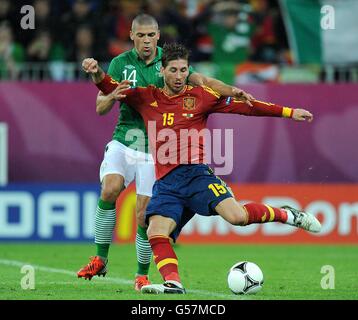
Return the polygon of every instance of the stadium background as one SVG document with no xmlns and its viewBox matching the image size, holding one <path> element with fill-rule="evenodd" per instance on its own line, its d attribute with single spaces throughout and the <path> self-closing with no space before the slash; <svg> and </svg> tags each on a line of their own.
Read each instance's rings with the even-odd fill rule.
<svg viewBox="0 0 358 320">
<path fill-rule="evenodd" d="M 148 12 L 158 19 L 161 31 L 160 45 L 169 41 L 179 41 L 189 46 L 192 52 L 192 63 L 196 70 L 240 87 L 262 100 L 285 105 L 305 107 L 315 115 L 314 123 L 295 123 L 278 119 L 254 119 L 221 115 L 210 116 L 209 126 L 213 129 L 232 129 L 234 133 L 233 147 L 224 148 L 224 140 L 216 141 L 225 155 L 232 154 L 234 160 L 232 174 L 223 177 L 233 189 L 238 199 L 245 201 L 252 200 L 274 205 L 290 204 L 310 211 L 320 217 L 323 227 L 321 234 L 311 235 L 284 225 L 270 224 L 243 228 L 233 227 L 216 218 L 195 217 L 182 232 L 180 243 L 267 243 L 358 244 L 358 150 L 357 146 L 358 92 L 358 38 L 353 36 L 358 27 L 354 14 L 358 9 L 358 1 L 291 0 L 273 1 L 256 0 L 238 1 L 180 0 L 137 1 L 121 0 L 104 1 L 94 0 L 52 1 L 48 0 L 22 1 L 0 0 L 0 242 L 80 242 L 93 244 L 94 216 L 99 191 L 98 172 L 105 144 L 111 139 L 118 113 L 115 109 L 104 118 L 95 114 L 96 89 L 81 70 L 81 62 L 84 57 L 96 57 L 105 67 L 114 56 L 131 48 L 132 44 L 128 36 L 132 17 L 141 12 Z M 135 235 L 135 190 L 131 185 L 117 201 L 118 216 L 114 239 L 118 243 L 133 243 Z M 24 30 L 20 27 L 21 7 L 26 4 L 34 5 L 35 13 L 35 30 Z M 212 167 L 222 165 L 219 160 Z"/>
</svg>

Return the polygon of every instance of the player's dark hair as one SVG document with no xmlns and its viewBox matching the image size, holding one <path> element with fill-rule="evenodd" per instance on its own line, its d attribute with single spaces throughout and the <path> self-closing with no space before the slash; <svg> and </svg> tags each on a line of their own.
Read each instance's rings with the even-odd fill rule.
<svg viewBox="0 0 358 320">
<path fill-rule="evenodd" d="M 150 26 L 154 26 L 158 28 L 158 23 L 156 19 L 152 16 L 147 14 L 139 14 L 133 19 L 132 24 L 132 30 L 136 28 L 134 27 L 137 25 L 144 26 L 142 25 Z"/>
<path fill-rule="evenodd" d="M 170 61 L 175 60 L 181 59 L 185 60 L 189 60 L 189 51 L 184 45 L 176 43 L 172 43 L 168 44 L 166 42 L 163 47 L 162 62 L 162 66 L 165 68 L 168 64 Z"/>
</svg>

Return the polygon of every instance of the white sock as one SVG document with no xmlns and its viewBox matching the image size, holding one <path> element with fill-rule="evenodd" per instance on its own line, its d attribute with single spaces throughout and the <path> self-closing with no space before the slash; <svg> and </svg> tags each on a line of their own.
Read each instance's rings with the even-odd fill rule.
<svg viewBox="0 0 358 320">
<path fill-rule="evenodd" d="M 288 209 L 282 209 L 280 210 L 285 210 L 287 214 L 287 219 L 286 223 L 292 225 L 294 224 L 294 216 L 292 212 Z"/>
</svg>

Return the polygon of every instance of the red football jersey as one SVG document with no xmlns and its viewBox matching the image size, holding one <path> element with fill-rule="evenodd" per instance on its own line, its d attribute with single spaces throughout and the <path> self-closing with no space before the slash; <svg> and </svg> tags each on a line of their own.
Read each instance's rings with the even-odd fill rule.
<svg viewBox="0 0 358 320">
<path fill-rule="evenodd" d="M 221 97 L 218 93 L 207 87 L 196 87 L 186 86 L 180 94 L 173 96 L 166 95 L 165 90 L 150 86 L 146 88 L 140 87 L 130 89 L 123 93 L 127 95 L 123 100 L 127 104 L 136 109 L 142 116 L 147 129 L 151 151 L 155 162 L 157 179 L 160 179 L 180 164 L 205 163 L 204 144 L 205 135 L 210 133 L 206 127 L 208 116 L 212 113 L 233 113 L 246 115 L 263 116 L 272 116 L 283 117 L 283 107 L 278 106 L 257 101 L 254 102 L 252 107 L 240 101 L 227 97 Z M 290 113 L 288 109 L 284 112 Z"/>
<path fill-rule="evenodd" d="M 164 90 L 153 86 L 131 88 L 122 93 L 127 97 L 122 99 L 125 103 L 136 109 L 142 116 L 147 129 L 151 151 L 155 162 L 157 179 L 160 179 L 179 165 L 205 163 L 204 144 L 205 135 L 210 133 L 206 126 L 208 116 L 212 113 L 233 113 L 251 116 L 291 117 L 293 109 L 255 100 L 252 107 L 241 101 L 228 97 L 221 97 L 219 93 L 205 86 L 195 87 L 186 85 L 180 94 L 173 96 L 167 95 Z M 96 86 L 106 94 L 110 94 L 118 84 L 106 75 L 105 79 Z"/>
</svg>

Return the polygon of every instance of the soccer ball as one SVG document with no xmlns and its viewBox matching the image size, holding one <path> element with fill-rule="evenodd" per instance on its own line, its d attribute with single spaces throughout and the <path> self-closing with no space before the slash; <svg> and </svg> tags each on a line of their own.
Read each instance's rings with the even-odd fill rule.
<svg viewBox="0 0 358 320">
<path fill-rule="evenodd" d="M 261 290 L 264 281 L 263 278 L 263 274 L 260 268 L 254 263 L 246 261 L 241 261 L 232 266 L 229 271 L 227 281 L 228 279 L 228 285 L 231 291 L 235 294 L 254 294 Z"/>
</svg>

